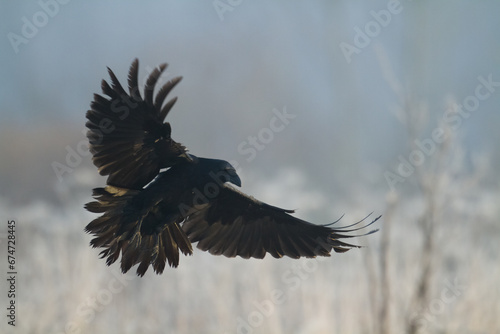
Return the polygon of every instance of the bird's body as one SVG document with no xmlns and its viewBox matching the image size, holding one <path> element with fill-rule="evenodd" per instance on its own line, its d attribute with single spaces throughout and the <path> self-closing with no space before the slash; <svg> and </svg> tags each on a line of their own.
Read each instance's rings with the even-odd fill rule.
<svg viewBox="0 0 500 334">
<path fill-rule="evenodd" d="M 285 256 L 296 258 L 302 257 L 329 256 L 331 251 L 344 252 L 354 246 L 338 239 L 353 237 L 344 233 L 360 229 L 332 228 L 328 225 L 315 225 L 292 216 L 293 210 L 282 209 L 259 201 L 237 190 L 231 184 L 241 187 L 241 181 L 233 166 L 224 160 L 201 158 L 187 153 L 185 147 L 171 139 L 171 124 L 163 122 L 176 100 L 172 99 L 163 106 L 164 99 L 181 78 L 175 78 L 164 85 L 153 100 L 154 86 L 166 65 L 162 65 L 151 73 L 146 83 L 143 100 L 138 87 L 138 61 L 134 60 L 129 75 L 129 94 L 124 90 L 111 70 L 112 86 L 103 81 L 102 88 L 108 99 L 96 94 L 87 115 L 88 136 L 94 163 L 102 175 L 108 175 L 107 187 L 94 189 L 93 195 L 98 200 L 85 205 L 89 211 L 103 214 L 87 225 L 86 231 L 96 236 L 91 242 L 92 247 L 103 247 L 102 256 L 107 258 L 107 265 L 113 264 L 121 256 L 121 269 L 125 272 L 138 263 L 137 274 L 143 276 L 150 264 L 157 273 L 163 272 L 166 262 L 174 268 L 179 264 L 179 253 L 192 254 L 192 243 L 197 242 L 197 247 L 216 255 L 262 258 L 268 253 L 277 258 Z"/>
</svg>

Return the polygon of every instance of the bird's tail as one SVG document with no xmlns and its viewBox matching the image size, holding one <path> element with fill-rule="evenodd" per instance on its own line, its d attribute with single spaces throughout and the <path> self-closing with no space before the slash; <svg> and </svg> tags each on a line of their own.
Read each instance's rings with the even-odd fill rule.
<svg viewBox="0 0 500 334">
<path fill-rule="evenodd" d="M 179 262 L 179 249 L 184 254 L 192 255 L 192 245 L 177 221 L 171 221 L 161 212 L 154 212 L 155 208 L 141 207 L 136 200 L 141 191 L 109 186 L 103 188 L 94 188 L 93 195 L 97 201 L 87 203 L 85 207 L 88 211 L 103 214 L 87 225 L 85 231 L 95 236 L 90 243 L 94 248 L 101 247 L 105 249 L 100 253 L 102 258 L 107 257 L 106 264 L 110 265 L 116 261 L 121 253 L 121 269 L 124 273 L 138 263 L 137 274 L 142 277 L 151 263 L 156 273 L 162 273 L 167 260 L 170 266 L 177 267 Z"/>
</svg>

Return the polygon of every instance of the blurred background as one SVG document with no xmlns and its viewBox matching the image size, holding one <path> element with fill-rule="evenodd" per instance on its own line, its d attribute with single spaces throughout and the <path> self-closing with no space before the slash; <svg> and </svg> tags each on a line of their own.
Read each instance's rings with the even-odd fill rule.
<svg viewBox="0 0 500 334">
<path fill-rule="evenodd" d="M 16 220 L 16 327 L 9 326 L 4 314 L 0 326 L 1 333 L 472 333 L 500 332 L 499 183 L 495 170 L 500 168 L 499 140 L 500 107 L 500 3 L 496 1 L 372 1 L 365 3 L 346 1 L 199 1 L 87 2 L 44 0 L 0 3 L 0 156 L 0 271 L 7 276 L 7 220 Z M 91 188 L 105 184 L 90 160 L 85 133 L 85 114 L 109 66 L 125 86 L 129 66 L 136 56 L 140 61 L 139 79 L 141 83 L 158 64 L 169 62 L 163 82 L 181 74 L 184 78 L 171 95 L 180 97 L 167 119 L 173 127 L 173 138 L 187 146 L 194 155 L 226 159 L 238 167 L 245 192 L 274 205 L 297 210 L 296 216 L 322 225 L 345 215 L 339 224 L 350 224 L 373 212 L 384 217 L 376 223 L 379 233 L 355 239 L 366 248 L 315 260 L 267 259 L 261 260 L 226 259 L 199 252 L 181 259 L 179 269 L 167 268 L 161 277 L 150 271 L 142 278 L 120 273 L 117 265 L 108 267 L 88 245 L 91 238 L 82 228 L 96 216 L 82 209 L 91 198 Z M 7 279 L 0 279 L 2 313 L 9 304 Z"/>
</svg>

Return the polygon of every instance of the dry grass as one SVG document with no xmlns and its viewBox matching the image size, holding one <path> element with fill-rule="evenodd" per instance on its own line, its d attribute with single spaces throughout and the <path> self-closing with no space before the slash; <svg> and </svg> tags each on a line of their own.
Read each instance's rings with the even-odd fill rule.
<svg viewBox="0 0 500 334">
<path fill-rule="evenodd" d="M 167 270 L 161 277 L 149 272 L 142 278 L 120 274 L 116 266 L 106 267 L 104 261 L 97 258 L 98 251 L 88 248 L 89 237 L 81 229 L 93 217 L 83 211 L 80 201 L 68 203 L 65 208 L 55 208 L 42 203 L 10 210 L 19 222 L 18 270 L 19 274 L 18 324 L 14 332 L 9 327 L 6 332 L 39 333 L 135 333 L 140 332 L 163 333 L 379 333 L 382 327 L 388 333 L 401 333 L 407 330 L 408 318 L 413 312 L 412 299 L 421 278 L 420 258 L 423 240 L 417 221 L 426 205 L 421 197 L 400 198 L 389 216 L 392 226 L 388 235 L 380 232 L 364 240 L 370 247 L 319 260 L 264 259 L 260 260 L 227 259 L 200 252 L 182 259 L 180 268 Z M 498 192 L 481 191 L 473 195 L 457 193 L 435 231 L 436 242 L 427 299 L 413 318 L 418 320 L 417 333 L 491 333 L 500 331 L 500 322 L 496 316 L 500 310 L 499 268 L 496 247 L 500 232 L 497 216 Z M 375 274 L 367 272 L 368 254 L 375 258 L 384 252 L 388 252 L 383 276 L 374 265 Z M 457 293 L 446 293 L 443 301 L 443 290 L 455 279 L 460 286 Z M 362 199 L 377 201 L 381 194 L 365 194 Z M 387 318 L 385 324 L 380 324 L 380 307 L 384 307 Z M 384 238 L 391 246 L 385 250 L 379 246 Z M 338 212 L 357 212 L 343 206 Z M 385 286 L 379 282 L 380 277 L 386 282 Z"/>
</svg>

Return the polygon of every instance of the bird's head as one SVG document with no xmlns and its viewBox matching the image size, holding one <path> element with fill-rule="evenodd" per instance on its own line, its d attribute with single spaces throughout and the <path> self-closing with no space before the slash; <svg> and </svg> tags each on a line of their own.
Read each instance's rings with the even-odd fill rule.
<svg viewBox="0 0 500 334">
<path fill-rule="evenodd" d="M 217 184 L 221 185 L 224 183 L 229 182 L 237 186 L 241 187 L 241 180 L 238 175 L 235 169 L 229 162 L 222 160 L 214 159 L 198 158 L 198 163 L 201 170 L 204 175 L 208 176 L 211 182 L 215 181 Z"/>
</svg>

